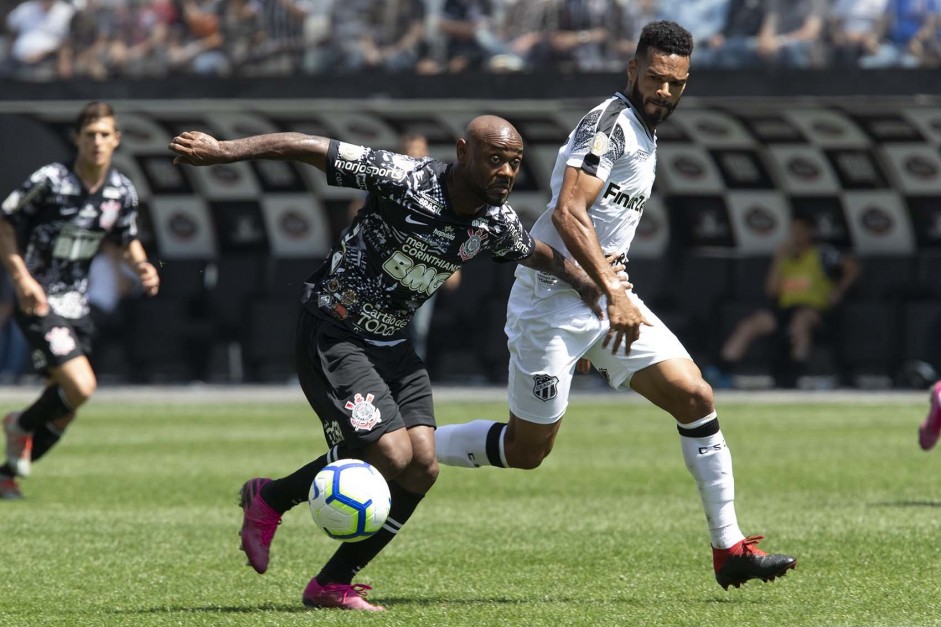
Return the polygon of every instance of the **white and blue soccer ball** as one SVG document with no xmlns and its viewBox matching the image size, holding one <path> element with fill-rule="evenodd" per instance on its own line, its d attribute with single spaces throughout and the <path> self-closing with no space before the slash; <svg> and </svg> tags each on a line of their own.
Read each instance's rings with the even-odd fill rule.
<svg viewBox="0 0 941 627">
<path fill-rule="evenodd" d="M 372 536 L 382 528 L 388 516 L 392 504 L 388 485 L 378 469 L 363 461 L 354 459 L 341 459 L 327 465 L 315 477 L 310 488 L 308 500 L 313 520 L 329 537 L 346 542 L 357 542 Z"/>
</svg>

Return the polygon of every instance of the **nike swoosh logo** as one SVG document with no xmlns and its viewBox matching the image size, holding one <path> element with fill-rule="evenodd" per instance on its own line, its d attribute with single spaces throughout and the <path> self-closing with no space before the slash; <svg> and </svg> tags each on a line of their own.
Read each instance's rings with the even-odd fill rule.
<svg viewBox="0 0 941 627">
<path fill-rule="evenodd" d="M 409 215 L 408 214 L 405 218 L 405 222 L 409 224 L 419 225 L 423 226 L 427 226 L 428 224 L 427 223 L 416 220 Z"/>
</svg>

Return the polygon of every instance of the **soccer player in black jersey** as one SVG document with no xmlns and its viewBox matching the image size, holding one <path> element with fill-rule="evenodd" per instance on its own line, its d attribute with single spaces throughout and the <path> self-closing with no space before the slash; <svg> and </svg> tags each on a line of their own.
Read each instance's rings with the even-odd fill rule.
<svg viewBox="0 0 941 627">
<path fill-rule="evenodd" d="M 30 344 L 34 366 L 47 377 L 47 385 L 38 399 L 23 411 L 8 413 L 2 422 L 6 438 L 6 461 L 0 468 L 0 498 L 13 499 L 22 497 L 15 477 L 29 475 L 31 466 L 57 443 L 79 408 L 96 390 L 96 378 L 88 359 L 93 331 L 86 295 L 89 267 L 104 238 L 119 245 L 127 262 L 135 269 L 148 296 L 158 293 L 159 277 L 137 237 L 137 192 L 129 179 L 112 167 L 112 156 L 121 139 L 113 109 L 104 102 L 91 102 L 81 110 L 75 123 L 73 137 L 78 152 L 72 164 L 52 163 L 38 169 L 0 205 L 0 258 L 13 282 L 18 302 L 15 318 Z"/>
<path fill-rule="evenodd" d="M 327 464 L 341 458 L 361 458 L 376 466 L 389 482 L 393 506 L 383 530 L 362 542 L 342 544 L 301 595 L 305 606 L 382 611 L 363 597 L 368 586 L 352 583 L 352 578 L 394 538 L 436 480 L 438 469 L 434 448 L 434 411 L 428 373 L 403 332 L 414 311 L 462 264 L 483 253 L 498 261 L 514 261 L 564 278 L 578 288 L 599 315 L 598 292 L 585 273 L 549 246 L 530 237 L 507 202 L 523 156 L 522 138 L 509 122 L 491 115 L 475 118 L 456 145 L 456 163 L 449 164 L 297 133 L 276 133 L 223 142 L 200 132 L 186 132 L 171 140 L 178 164 L 209 165 L 249 159 L 297 160 L 324 170 L 329 184 L 368 190 L 365 205 L 326 260 L 306 281 L 295 337 L 295 365 L 303 392 L 322 422 L 329 452 L 282 479 L 252 478 L 240 489 L 243 510 L 242 547 L 257 572 L 267 571 L 270 543 L 284 512 L 306 500 L 313 477 Z"/>
</svg>

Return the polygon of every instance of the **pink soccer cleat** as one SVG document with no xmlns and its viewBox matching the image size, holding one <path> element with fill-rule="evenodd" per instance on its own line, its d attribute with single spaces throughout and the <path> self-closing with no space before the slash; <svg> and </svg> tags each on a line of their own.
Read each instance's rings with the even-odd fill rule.
<svg viewBox="0 0 941 627">
<path fill-rule="evenodd" d="M 31 471 L 32 434 L 22 431 L 16 423 L 21 412 L 10 412 L 3 418 L 3 428 L 6 438 L 6 452 L 7 462 L 16 475 L 23 477 L 29 476 Z"/>
<path fill-rule="evenodd" d="M 922 449 L 927 451 L 933 448 L 941 436 L 941 379 L 933 385 L 931 390 L 929 411 L 925 420 L 919 427 L 919 443 Z"/>
<path fill-rule="evenodd" d="M 766 582 L 785 575 L 787 570 L 796 568 L 797 559 L 791 556 L 779 554 L 767 554 L 757 548 L 757 544 L 764 536 L 750 536 L 727 549 L 717 549 L 713 547 L 713 556 L 716 581 L 726 590 L 731 586 L 738 588 L 747 581 L 753 579 L 760 579 Z"/>
<path fill-rule="evenodd" d="M 281 516 L 267 504 L 260 494 L 261 488 L 272 480 L 266 478 L 254 478 L 244 483 L 240 491 L 240 504 L 243 509 L 243 524 L 240 532 L 241 540 L 241 549 L 246 553 L 249 563 L 259 574 L 263 574 L 268 569 L 270 546 L 277 528 L 281 521 Z"/>
<path fill-rule="evenodd" d="M 309 608 L 333 608 L 351 610 L 374 611 L 384 611 L 385 607 L 368 603 L 365 599 L 367 591 L 371 590 L 370 586 L 363 584 L 328 584 L 321 586 L 314 577 L 306 587 L 302 597 L 303 604 Z"/>
</svg>

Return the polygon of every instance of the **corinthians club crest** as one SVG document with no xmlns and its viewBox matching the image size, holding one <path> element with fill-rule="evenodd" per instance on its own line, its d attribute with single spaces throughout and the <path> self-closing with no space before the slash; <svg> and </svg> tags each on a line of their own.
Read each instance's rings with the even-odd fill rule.
<svg viewBox="0 0 941 627">
<path fill-rule="evenodd" d="M 534 382 L 533 392 L 536 397 L 543 401 L 547 401 L 556 397 L 558 392 L 557 385 L 559 381 L 557 377 L 544 374 L 537 374 L 533 376 Z"/>
<path fill-rule="evenodd" d="M 488 236 L 487 232 L 482 229 L 468 229 L 467 231 L 469 238 L 461 244 L 459 251 L 459 255 L 463 261 L 467 261 L 477 255 L 482 248 L 483 242 Z"/>
<path fill-rule="evenodd" d="M 345 408 L 352 411 L 350 421 L 356 431 L 362 430 L 369 431 L 377 424 L 381 422 L 380 411 L 372 402 L 374 399 L 374 394 L 368 393 L 365 398 L 360 394 L 356 393 L 352 402 L 346 401 Z"/>
</svg>

